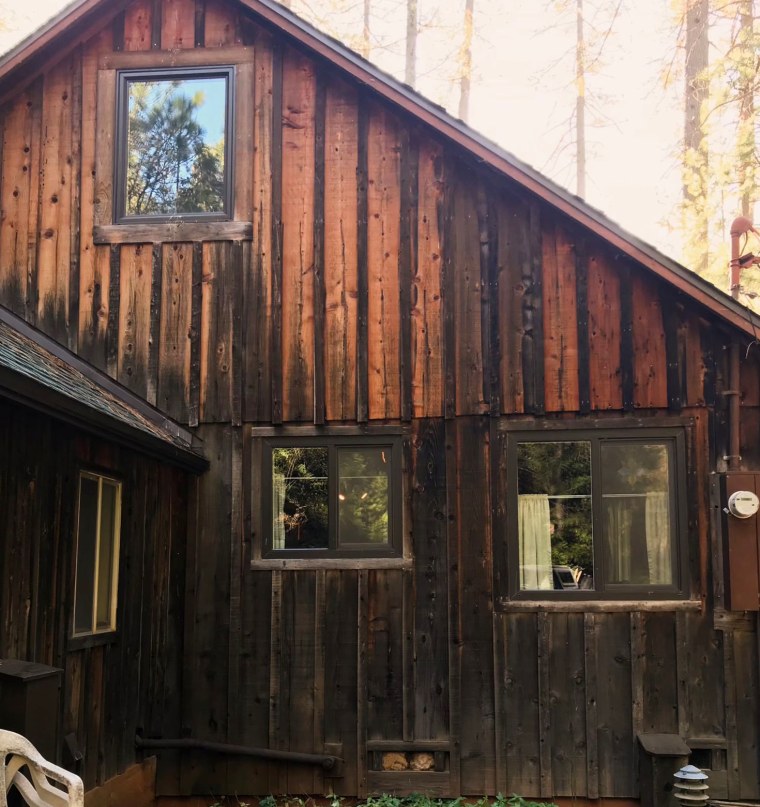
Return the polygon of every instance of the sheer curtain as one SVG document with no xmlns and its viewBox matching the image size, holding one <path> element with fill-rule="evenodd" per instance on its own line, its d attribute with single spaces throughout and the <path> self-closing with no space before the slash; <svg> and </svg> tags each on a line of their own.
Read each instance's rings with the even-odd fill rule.
<svg viewBox="0 0 760 807">
<path fill-rule="evenodd" d="M 646 494 L 645 524 L 649 580 L 650 584 L 670 584 L 672 580 L 672 570 L 670 537 L 669 497 L 667 492 L 651 492 Z"/>
<path fill-rule="evenodd" d="M 524 590 L 553 589 L 551 550 L 551 527 L 549 499 L 547 494 L 523 494 L 518 497 L 519 546 L 520 554 L 520 588 Z"/>
<path fill-rule="evenodd" d="M 284 508 L 286 489 L 285 475 L 273 473 L 272 480 L 272 492 L 273 496 L 272 509 L 272 549 L 285 549 L 285 517 Z"/>
<path fill-rule="evenodd" d="M 609 578 L 612 582 L 626 583 L 632 580 L 632 532 L 633 516 L 629 501 L 625 498 L 610 498 L 605 501 L 606 517 L 606 532 L 610 554 L 610 568 L 607 573 Z"/>
</svg>

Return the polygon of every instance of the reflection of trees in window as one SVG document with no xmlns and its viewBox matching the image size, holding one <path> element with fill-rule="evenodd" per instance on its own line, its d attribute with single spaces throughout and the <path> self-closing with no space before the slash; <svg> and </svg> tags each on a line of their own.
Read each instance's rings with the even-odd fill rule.
<svg viewBox="0 0 760 807">
<path fill-rule="evenodd" d="M 580 441 L 576 442 L 537 442 L 520 444 L 518 448 L 518 490 L 520 494 L 546 494 L 549 498 L 552 533 L 551 538 L 552 564 L 579 568 L 585 573 L 593 576 L 593 552 L 591 506 L 591 467 L 590 442 Z"/>
<path fill-rule="evenodd" d="M 284 545 L 277 548 L 327 548 L 328 541 L 328 449 L 319 447 L 273 448 L 272 458 L 273 482 L 275 486 L 275 498 L 278 494 L 278 484 L 283 488 L 279 508 L 273 513 L 275 533 L 279 522 L 284 527 Z"/>
<path fill-rule="evenodd" d="M 125 207 L 127 215 L 158 215 L 224 211 L 225 194 L 224 159 L 224 136 L 216 143 L 209 142 L 207 131 L 199 120 L 206 99 L 204 91 L 189 92 L 195 82 L 175 80 L 171 81 L 129 81 L 126 202 Z M 203 85 L 225 93 L 225 79 L 204 80 Z"/>
<path fill-rule="evenodd" d="M 388 451 L 380 448 L 366 449 L 339 450 L 339 540 L 341 544 L 354 543 L 384 543 L 388 541 L 389 529 L 388 517 L 389 501 Z"/>
</svg>

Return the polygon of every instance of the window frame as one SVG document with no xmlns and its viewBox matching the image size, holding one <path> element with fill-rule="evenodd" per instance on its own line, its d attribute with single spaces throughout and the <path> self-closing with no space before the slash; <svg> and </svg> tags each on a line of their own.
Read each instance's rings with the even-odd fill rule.
<svg viewBox="0 0 760 807">
<path fill-rule="evenodd" d="M 509 431 L 507 435 L 507 512 L 513 515 L 507 519 L 505 540 L 507 544 L 507 592 L 509 600 L 519 601 L 620 600 L 679 600 L 689 598 L 688 508 L 686 498 L 686 438 L 682 427 L 650 427 L 637 424 L 638 427 L 530 429 Z M 591 504 L 594 553 L 594 590 L 554 589 L 521 590 L 520 585 L 518 518 L 518 473 L 517 456 L 518 446 L 525 443 L 576 442 L 587 441 L 591 444 Z M 671 553 L 675 581 L 668 585 L 624 584 L 607 582 L 603 548 L 604 536 L 595 537 L 602 523 L 601 467 L 601 446 L 605 443 L 628 443 L 634 445 L 661 443 L 669 444 L 672 448 L 669 452 L 669 510 L 673 525 Z"/>
<path fill-rule="evenodd" d="M 116 632 L 118 624 L 118 591 L 120 564 L 123 483 L 120 479 L 109 474 L 98 471 L 82 469 L 77 477 L 76 529 L 74 539 L 73 556 L 74 568 L 72 592 L 73 591 L 70 638 L 76 640 L 105 636 Z M 97 520 L 97 533 L 95 539 L 95 555 L 93 563 L 93 576 L 92 599 L 89 630 L 77 630 L 77 595 L 80 578 L 80 564 L 79 551 L 81 536 L 82 484 L 83 478 L 98 482 Z M 111 593 L 108 626 L 97 628 L 97 606 L 102 523 L 101 522 L 102 493 L 104 481 L 115 488 L 112 558 L 110 573 Z"/>
<path fill-rule="evenodd" d="M 259 501 L 253 501 L 253 508 L 258 510 L 260 517 L 257 555 L 262 561 L 282 560 L 318 561 L 331 560 L 392 560 L 401 558 L 403 553 L 402 441 L 401 434 L 329 434 L 298 436 L 269 436 L 260 438 L 260 453 L 255 472 L 259 478 Z M 273 503 L 272 468 L 272 449 L 289 447 L 327 447 L 328 454 L 328 549 L 275 549 L 272 544 Z M 339 546 L 336 509 L 338 486 L 338 450 L 346 448 L 380 447 L 389 447 L 391 454 L 389 468 L 389 543 L 374 546 L 370 543 Z"/>
<path fill-rule="evenodd" d="M 116 109 L 113 177 L 114 199 L 114 223 L 119 225 L 157 224 L 171 222 L 210 222 L 231 221 L 234 209 L 235 101 L 236 68 L 234 64 L 219 64 L 221 65 L 142 68 L 124 68 L 116 71 Z M 128 88 L 129 81 L 160 81 L 205 79 L 225 77 L 226 85 L 224 150 L 224 205 L 222 211 L 161 214 L 128 214 L 126 210 L 126 196 L 128 155 L 127 130 L 129 121 L 128 110 L 129 97 Z"/>
</svg>

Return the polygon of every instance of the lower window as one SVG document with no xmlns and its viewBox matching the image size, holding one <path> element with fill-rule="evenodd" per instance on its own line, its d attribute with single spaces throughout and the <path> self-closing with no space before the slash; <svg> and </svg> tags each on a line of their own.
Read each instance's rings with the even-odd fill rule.
<svg viewBox="0 0 760 807">
<path fill-rule="evenodd" d="M 112 631 L 116 629 L 116 614 L 119 548 L 121 493 L 121 483 L 114 479 L 90 472 L 81 472 L 79 482 L 73 637 Z"/>
<path fill-rule="evenodd" d="M 510 549 L 511 589 L 512 595 L 533 596 L 550 592 L 621 596 L 679 596 L 683 589 L 685 507 L 683 433 L 679 430 L 641 430 L 634 437 L 628 432 L 569 432 L 513 435 L 510 439 L 511 501 Z"/>
<path fill-rule="evenodd" d="M 400 554 L 400 464 L 400 439 L 383 437 L 332 437 L 266 439 L 262 459 L 262 474 L 264 553 L 269 556 L 317 557 L 384 556 Z"/>
</svg>

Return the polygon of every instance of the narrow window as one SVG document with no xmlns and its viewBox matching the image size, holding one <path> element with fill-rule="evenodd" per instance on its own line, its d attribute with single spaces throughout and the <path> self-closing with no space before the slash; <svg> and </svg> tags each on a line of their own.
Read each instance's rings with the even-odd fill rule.
<svg viewBox="0 0 760 807">
<path fill-rule="evenodd" d="M 228 218 L 231 210 L 230 153 L 232 67 L 206 70 L 180 69 L 169 71 L 120 71 L 119 76 L 117 168 L 116 174 L 117 222 L 150 220 L 161 221 L 177 218 L 196 220 Z"/>
<path fill-rule="evenodd" d="M 400 441 L 396 438 L 351 438 L 327 436 L 302 440 L 267 441 L 262 476 L 265 503 L 272 503 L 264 518 L 264 549 L 266 553 L 299 557 L 389 555 L 400 554 Z"/>
<path fill-rule="evenodd" d="M 118 572 L 121 492 L 121 482 L 88 471 L 80 474 L 79 486 L 74 611 L 74 636 L 93 634 L 115 630 Z"/>
</svg>

